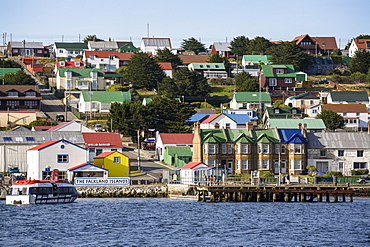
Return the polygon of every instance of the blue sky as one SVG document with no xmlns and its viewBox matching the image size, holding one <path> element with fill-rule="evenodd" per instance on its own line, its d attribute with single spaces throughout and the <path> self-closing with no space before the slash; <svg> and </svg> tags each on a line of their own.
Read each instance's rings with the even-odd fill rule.
<svg viewBox="0 0 370 247">
<path fill-rule="evenodd" d="M 370 0 L 313 0 L 307 1 L 285 0 L 261 0 L 257 1 L 243 0 L 226 1 L 214 0 L 190 0 L 182 1 L 172 0 L 142 1 L 108 0 L 64 0 L 60 1 L 48 0 L 1 0 L 0 29 L 1 34 L 6 33 L 8 42 L 12 37 L 12 41 L 42 41 L 46 45 L 56 42 L 77 42 L 90 34 L 95 34 L 99 37 L 106 40 L 110 37 L 114 40 L 132 40 L 136 46 L 140 46 L 141 37 L 147 37 L 149 23 L 149 37 L 170 37 L 174 47 L 179 47 L 183 39 L 194 37 L 204 43 L 207 47 L 217 41 L 230 41 L 235 37 L 243 35 L 251 39 L 257 36 L 262 36 L 272 41 L 291 40 L 295 37 L 304 34 L 312 36 L 325 36 L 336 37 L 338 46 L 344 47 L 349 40 L 361 34 L 370 34 L 369 21 Z"/>
</svg>

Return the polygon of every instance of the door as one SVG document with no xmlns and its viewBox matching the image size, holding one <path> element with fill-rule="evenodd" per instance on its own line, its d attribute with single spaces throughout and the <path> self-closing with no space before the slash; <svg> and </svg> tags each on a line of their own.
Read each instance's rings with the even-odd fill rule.
<svg viewBox="0 0 370 247">
<path fill-rule="evenodd" d="M 326 161 L 322 161 L 320 162 L 316 162 L 316 167 L 319 172 L 326 173 L 328 170 L 328 162 Z"/>
</svg>

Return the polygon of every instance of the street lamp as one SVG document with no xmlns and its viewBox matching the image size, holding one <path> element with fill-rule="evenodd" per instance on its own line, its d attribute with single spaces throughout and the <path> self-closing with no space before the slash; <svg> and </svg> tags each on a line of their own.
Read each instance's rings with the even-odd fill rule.
<svg viewBox="0 0 370 247">
<path fill-rule="evenodd" d="M 138 138 L 137 143 L 138 141 L 137 145 L 138 145 L 137 147 L 138 149 L 137 166 L 138 171 L 140 171 L 140 128 L 138 128 L 137 131 L 137 140 Z"/>
</svg>

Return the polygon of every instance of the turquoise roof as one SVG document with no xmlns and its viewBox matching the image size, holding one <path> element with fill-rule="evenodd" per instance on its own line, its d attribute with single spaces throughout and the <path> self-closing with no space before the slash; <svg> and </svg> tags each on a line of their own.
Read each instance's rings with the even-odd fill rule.
<svg viewBox="0 0 370 247">
<path fill-rule="evenodd" d="M 322 130 L 326 129 L 326 127 L 322 119 L 309 119 L 305 118 L 307 119 L 268 119 L 269 126 L 270 128 L 287 129 L 297 129 L 299 124 L 307 124 L 307 129 L 311 129 Z"/>
<path fill-rule="evenodd" d="M 271 56 L 272 55 L 244 55 L 243 58 L 246 61 L 256 61 L 254 62 L 269 61 Z"/>
</svg>

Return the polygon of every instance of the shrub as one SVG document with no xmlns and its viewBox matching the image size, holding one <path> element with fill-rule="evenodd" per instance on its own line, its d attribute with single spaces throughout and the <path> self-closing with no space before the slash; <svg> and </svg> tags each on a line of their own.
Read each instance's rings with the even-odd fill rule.
<svg viewBox="0 0 370 247">
<path fill-rule="evenodd" d="M 351 174 L 354 175 L 366 175 L 370 172 L 369 171 L 368 169 L 362 169 L 358 170 L 351 170 Z"/>
<path fill-rule="evenodd" d="M 305 168 L 308 170 L 313 171 L 317 171 L 317 168 L 316 167 L 312 165 L 309 165 Z"/>
<path fill-rule="evenodd" d="M 276 176 L 274 174 L 269 171 L 260 171 L 260 177 L 263 178 L 273 178 Z"/>
<path fill-rule="evenodd" d="M 333 175 L 337 177 L 343 177 L 343 176 L 342 172 L 336 171 L 331 171 L 327 172 L 324 176 L 325 177 L 332 177 Z"/>
</svg>

